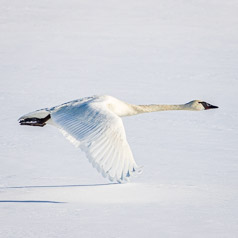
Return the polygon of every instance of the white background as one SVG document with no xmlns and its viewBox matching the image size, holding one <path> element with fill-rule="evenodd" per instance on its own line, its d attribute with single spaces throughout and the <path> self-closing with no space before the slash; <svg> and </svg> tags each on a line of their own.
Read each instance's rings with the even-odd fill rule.
<svg viewBox="0 0 238 238">
<path fill-rule="evenodd" d="M 67 0 L 36 1 L 30 0 L 0 0 L 0 178 L 0 238 L 52 238 L 103 237 L 116 238 L 120 237 L 183 238 L 234 238 L 238 236 L 238 190 L 238 151 L 237 147 L 238 133 L 237 95 L 238 91 L 238 2 L 234 0 L 145 0 Z M 152 113 L 124 119 L 127 136 L 137 163 L 144 166 L 144 173 L 128 184 L 111 184 L 93 169 L 81 151 L 73 147 L 55 128 L 48 126 L 41 128 L 18 126 L 17 119 L 22 115 L 40 108 L 55 106 L 64 102 L 96 94 L 108 94 L 133 104 L 178 104 L 200 99 L 218 106 L 220 109 L 200 112 L 178 111 Z"/>
</svg>

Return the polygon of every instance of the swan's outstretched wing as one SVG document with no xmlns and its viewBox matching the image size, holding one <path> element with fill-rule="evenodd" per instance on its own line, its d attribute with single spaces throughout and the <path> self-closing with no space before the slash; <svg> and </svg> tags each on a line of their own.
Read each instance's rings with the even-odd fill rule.
<svg viewBox="0 0 238 238">
<path fill-rule="evenodd" d="M 75 105 L 63 107 L 51 113 L 51 117 L 53 121 L 59 128 L 64 135 L 76 146 L 81 148 L 86 153 L 87 157 L 92 164 L 104 177 L 108 177 L 112 181 L 116 181 L 121 182 L 128 181 L 131 175 L 141 172 L 141 168 L 138 168 L 135 162 L 131 151 L 127 141 L 123 124 L 121 118 L 113 113 L 104 105 L 86 103 L 76 106 Z"/>
</svg>

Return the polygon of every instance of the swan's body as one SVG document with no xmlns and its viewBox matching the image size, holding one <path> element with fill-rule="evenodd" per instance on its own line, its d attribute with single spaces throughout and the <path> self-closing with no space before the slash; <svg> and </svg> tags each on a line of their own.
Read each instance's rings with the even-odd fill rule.
<svg viewBox="0 0 238 238">
<path fill-rule="evenodd" d="M 19 119 L 20 125 L 43 126 L 47 124 L 51 124 L 59 128 L 62 133 L 68 139 L 76 146 L 81 148 L 86 154 L 88 159 L 93 165 L 104 177 L 108 177 L 112 181 L 116 181 L 121 182 L 128 181 L 132 174 L 136 174 L 141 172 L 141 168 L 136 164 L 126 138 L 124 127 L 120 117 L 136 115 L 142 113 L 169 110 L 194 110 L 198 111 L 216 107 L 201 101 L 196 100 L 182 105 L 134 105 L 126 103 L 110 96 L 94 96 L 72 101 L 52 108 L 41 109 L 23 116 Z"/>
</svg>

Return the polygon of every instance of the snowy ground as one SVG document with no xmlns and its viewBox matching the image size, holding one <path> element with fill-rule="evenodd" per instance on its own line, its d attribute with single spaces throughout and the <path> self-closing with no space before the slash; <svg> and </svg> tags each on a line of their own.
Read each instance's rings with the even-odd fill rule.
<svg viewBox="0 0 238 238">
<path fill-rule="evenodd" d="M 121 237 L 184 238 L 238 238 L 238 147 L 238 114 L 237 110 L 238 86 L 238 2 L 234 0 L 199 0 L 195 1 L 179 0 L 141 0 L 115 1 L 70 0 L 34 1 L 30 0 L 14 1 L 0 0 L 0 96 L 1 114 L 0 153 L 0 238 L 104 237 L 115 238 Z M 218 110 L 198 112 L 160 112 L 124 119 L 128 139 L 138 165 L 144 165 L 144 173 L 129 184 L 111 184 L 93 169 L 86 159 L 83 153 L 67 142 L 55 128 L 49 127 L 39 128 L 18 126 L 17 120 L 20 116 L 33 110 L 55 105 L 78 98 L 96 94 L 109 94 L 128 102 L 141 104 L 162 103 L 184 103 L 194 99 L 201 99 L 218 106 Z"/>
</svg>

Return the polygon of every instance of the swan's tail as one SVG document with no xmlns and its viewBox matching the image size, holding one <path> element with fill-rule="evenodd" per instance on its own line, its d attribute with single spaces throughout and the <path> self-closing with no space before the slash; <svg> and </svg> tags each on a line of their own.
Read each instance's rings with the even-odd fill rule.
<svg viewBox="0 0 238 238">
<path fill-rule="evenodd" d="M 38 126 L 42 127 L 45 126 L 47 121 L 50 120 L 51 116 L 50 115 L 50 111 L 47 109 L 41 109 L 27 114 L 22 116 L 18 120 L 21 126 L 22 125 L 34 126 Z"/>
</svg>

